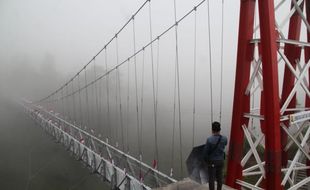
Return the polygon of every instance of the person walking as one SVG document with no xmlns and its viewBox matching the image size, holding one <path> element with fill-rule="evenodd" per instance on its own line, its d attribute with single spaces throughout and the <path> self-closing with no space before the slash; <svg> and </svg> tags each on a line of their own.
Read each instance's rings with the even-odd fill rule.
<svg viewBox="0 0 310 190">
<path fill-rule="evenodd" d="M 222 188 L 223 169 L 224 167 L 225 154 L 224 150 L 227 144 L 227 137 L 220 134 L 221 129 L 221 125 L 220 123 L 216 121 L 212 123 L 212 136 L 210 136 L 207 140 L 203 151 L 204 159 L 208 168 L 209 184 L 209 188 L 210 190 L 214 190 L 214 185 L 215 179 L 217 182 L 217 190 L 221 190 Z"/>
</svg>

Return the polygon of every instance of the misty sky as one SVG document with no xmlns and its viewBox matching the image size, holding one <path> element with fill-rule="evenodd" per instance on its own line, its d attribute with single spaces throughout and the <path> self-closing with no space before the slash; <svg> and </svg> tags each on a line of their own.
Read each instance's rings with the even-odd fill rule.
<svg viewBox="0 0 310 190">
<path fill-rule="evenodd" d="M 37 71 L 48 69 L 41 65 L 52 56 L 51 65 L 56 71 L 66 75 L 74 73 L 92 57 L 115 33 L 131 16 L 132 14 L 143 2 L 142 0 L 128 1 L 106 1 L 102 0 L 84 1 L 72 1 L 49 0 L 45 1 L 35 0 L 26 1 L 10 0 L 0 0 L 0 19 L 1 65 L 11 65 L 7 70 L 13 69 L 16 64 L 22 67 L 28 62 L 36 68 L 28 68 Z M 158 0 L 154 2 L 153 14 L 154 36 L 173 23 L 174 18 L 173 11 L 173 1 L 168 2 L 162 0 Z M 232 2 L 227 1 L 225 5 L 226 11 L 226 27 L 232 32 L 237 30 L 238 8 L 238 1 Z M 194 1 L 177 1 L 177 12 L 178 18 L 200 1 L 196 0 Z M 221 15 L 216 13 L 220 10 L 220 3 L 214 1 L 210 4 L 218 10 L 212 8 L 213 18 L 213 26 L 220 25 L 219 20 Z M 235 47 L 231 42 L 237 35 L 225 39 L 230 44 Z M 231 56 L 235 53 L 228 53 L 226 54 Z M 215 36 L 217 31 L 213 31 Z M 143 42 L 141 39 L 141 46 Z"/>
<path fill-rule="evenodd" d="M 174 141 L 180 150 L 185 149 L 184 158 L 188 155 L 193 145 L 198 145 L 204 143 L 207 136 L 211 133 L 210 126 L 211 122 L 210 65 L 212 69 L 213 120 L 219 120 L 220 107 L 221 53 L 223 57 L 223 88 L 222 125 L 223 133 L 229 137 L 232 108 L 237 46 L 239 12 L 240 0 L 224 0 L 224 23 L 222 23 L 222 0 L 210 0 L 210 8 L 206 0 L 196 11 L 185 18 L 178 26 L 178 58 L 179 62 L 181 115 L 182 127 L 175 130 L 176 134 L 172 140 L 174 119 L 178 121 L 178 117 L 173 118 L 175 97 L 176 36 L 174 28 L 168 32 L 157 41 L 135 56 L 136 60 L 137 77 L 135 74 L 134 59 L 129 60 L 118 69 L 120 76 L 120 88 L 117 87 L 117 74 L 115 70 L 98 82 L 89 88 L 81 93 L 83 110 L 78 113 L 78 109 L 72 110 L 72 99 L 75 104 L 78 95 L 65 99 L 65 103 L 58 101 L 52 104 L 48 109 L 57 111 L 61 116 L 87 130 L 93 129 L 97 135 L 107 136 L 106 132 L 108 127 L 114 130 L 109 143 L 120 142 L 121 121 L 124 121 L 125 128 L 129 133 L 125 140 L 134 150 L 137 143 L 137 123 L 141 122 L 141 133 L 145 154 L 152 158 L 153 154 L 154 137 L 153 80 L 156 86 L 156 95 L 158 99 L 158 128 L 160 140 L 159 144 L 163 162 L 168 162 L 165 155 L 170 154 Z M 144 0 L 29 0 L 0 0 L 0 97 L 4 95 L 16 98 L 24 97 L 31 100 L 39 100 L 55 90 L 62 85 L 82 68 L 115 34 L 132 16 L 135 11 L 141 6 Z M 109 45 L 86 69 L 81 72 L 81 85 L 90 82 L 118 64 L 126 60 L 134 53 L 133 38 L 135 34 L 136 51 L 141 49 L 153 39 L 175 23 L 174 12 L 174 0 L 151 0 L 151 10 L 148 4 L 141 10 L 135 18 L 135 33 L 133 33 L 133 22 L 129 23 L 119 35 Z M 177 9 L 176 16 L 178 20 L 202 0 L 176 0 Z M 287 1 L 276 11 L 276 20 L 282 27 L 283 36 L 287 36 L 287 23 L 282 24 L 289 9 L 289 1 Z M 69 93 L 79 88 L 76 78 L 63 93 Z M 259 107 L 259 90 L 251 103 L 252 108 Z M 195 108 L 195 131 L 192 145 L 192 140 L 194 96 L 196 101 Z M 107 109 L 107 79 L 109 84 L 110 108 L 110 118 Z M 284 63 L 279 64 L 279 77 L 282 82 Z M 221 34 L 222 26 L 224 27 L 223 40 L 223 51 L 221 51 Z M 136 121 L 136 106 L 139 107 L 140 120 Z M 179 136 L 183 138 L 184 145 L 177 145 Z M 50 98 L 56 100 L 62 95 L 59 93 Z M 155 78 L 152 78 L 152 63 L 154 64 Z M 256 9 L 255 26 L 259 22 Z M 85 122 L 90 111 L 91 121 Z M 102 113 L 95 109 L 99 103 Z M 302 24 L 302 35 L 307 30 Z M 259 29 L 253 36 L 259 38 Z M 120 101 L 123 108 L 122 116 L 119 105 Z M 137 78 L 137 92 L 135 88 L 135 77 Z M 304 96 L 298 96 L 298 100 L 304 100 Z M 196 88 L 194 92 L 194 79 L 196 79 Z M 96 102 L 96 97 L 99 93 L 99 102 Z M 144 97 L 144 107 L 140 104 Z M 196 59 L 196 72 L 193 68 Z M 276 0 L 274 4 L 278 4 L 281 0 Z M 210 24 L 208 20 L 208 13 L 210 13 Z M 86 102 L 89 94 L 90 103 Z M 113 122 L 108 123 L 109 117 Z M 305 35 L 300 39 L 305 40 Z M 100 118 L 97 123 L 96 117 Z M 280 93 L 282 85 L 280 82 Z"/>
<path fill-rule="evenodd" d="M 0 0 L 0 56 L 1 92 L 19 94 L 34 100 L 41 98 L 54 90 L 61 85 L 92 58 L 131 16 L 144 1 L 140 0 L 109 0 L 93 0 L 89 1 L 75 0 L 30 0 L 26 1 L 16 0 Z M 239 0 L 225 0 L 224 9 L 223 90 L 224 124 L 229 125 L 231 115 L 237 40 L 239 5 Z M 205 125 L 210 113 L 210 93 L 209 67 L 210 61 L 208 32 L 207 3 L 205 2 L 197 12 L 197 77 L 197 114 L 203 121 L 201 125 Z M 181 93 L 183 112 L 187 113 L 191 112 L 193 95 L 193 64 L 194 32 L 194 14 L 192 14 L 179 25 L 179 49 Z M 174 29 L 160 40 L 159 99 L 165 109 L 165 104 L 169 104 L 167 110 L 171 109 L 174 84 L 175 40 Z M 221 10 L 222 0 L 211 0 L 210 4 L 211 46 L 211 56 L 213 79 L 214 112 L 217 119 L 219 110 L 221 37 Z M 161 0 L 152 0 L 152 28 L 153 38 L 157 36 L 174 22 L 173 1 Z M 147 5 L 136 18 L 136 45 L 137 51 L 150 41 L 149 30 L 149 10 Z M 130 25 L 119 35 L 119 61 L 123 61 L 133 53 L 132 40 L 132 26 Z M 177 15 L 178 19 L 195 6 L 201 0 L 177 0 Z M 116 65 L 115 52 L 115 45 L 113 42 L 108 49 L 108 67 L 110 68 Z M 146 81 L 146 96 L 151 95 L 151 80 L 149 77 Z M 283 17 L 283 10 L 288 9 L 288 3 L 275 14 L 280 21 Z M 99 56 L 95 63 L 99 66 L 104 67 L 103 56 Z M 120 69 L 122 81 L 126 80 L 126 66 Z M 146 62 L 150 63 L 150 50 L 146 48 L 145 55 Z M 137 56 L 138 68 L 141 70 L 142 54 Z M 146 75 L 150 75 L 150 65 L 147 65 Z M 154 55 L 159 50 L 155 42 L 154 47 Z M 129 74 L 133 76 L 132 67 Z"/>
</svg>

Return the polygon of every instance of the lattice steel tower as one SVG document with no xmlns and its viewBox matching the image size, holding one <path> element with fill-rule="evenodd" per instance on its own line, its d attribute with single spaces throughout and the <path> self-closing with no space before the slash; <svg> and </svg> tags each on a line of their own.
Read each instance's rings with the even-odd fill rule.
<svg viewBox="0 0 310 190">
<path fill-rule="evenodd" d="M 291 0 L 291 9 L 287 8 L 287 13 L 281 21 L 275 16 L 277 9 L 283 11 L 287 1 L 283 0 L 274 2 L 273 0 L 240 0 L 240 18 L 234 100 L 230 142 L 228 160 L 227 185 L 237 188 L 246 187 L 252 189 L 268 189 L 272 190 L 287 189 L 310 188 L 305 185 L 310 183 L 309 170 L 309 163 L 310 157 L 308 143 L 310 131 L 309 123 L 310 119 L 309 63 L 310 55 L 310 0 Z M 258 4 L 259 23 L 255 27 L 255 8 Z M 302 32 L 302 25 L 305 26 L 306 32 Z M 255 31 L 259 31 L 258 36 L 254 35 Z M 308 34 L 303 36 L 300 34 Z"/>
</svg>

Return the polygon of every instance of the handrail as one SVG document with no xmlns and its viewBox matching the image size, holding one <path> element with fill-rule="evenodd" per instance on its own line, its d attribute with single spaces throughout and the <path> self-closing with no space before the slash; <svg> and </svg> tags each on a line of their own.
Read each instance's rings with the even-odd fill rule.
<svg viewBox="0 0 310 190">
<path fill-rule="evenodd" d="M 43 108 L 43 107 L 36 105 L 35 106 L 36 108 L 55 118 L 60 121 L 64 123 L 77 130 L 85 135 L 89 136 L 93 139 L 103 144 L 114 151 L 138 163 L 155 173 L 171 181 L 172 182 L 177 182 L 177 180 L 172 178 L 169 176 L 153 168 L 147 164 L 126 153 L 105 142 L 80 128 L 57 116 L 53 113 L 51 113 Z"/>
</svg>

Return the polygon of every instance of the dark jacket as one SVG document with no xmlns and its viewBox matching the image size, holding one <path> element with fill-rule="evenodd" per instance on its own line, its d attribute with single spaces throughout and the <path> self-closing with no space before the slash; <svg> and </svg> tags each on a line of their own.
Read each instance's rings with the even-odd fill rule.
<svg viewBox="0 0 310 190">
<path fill-rule="evenodd" d="M 227 145 L 227 137 L 221 135 L 213 135 L 209 137 L 206 142 L 203 153 L 204 159 L 206 161 L 224 160 L 225 158 L 225 154 L 224 150 L 226 145 Z M 216 146 L 217 143 L 220 137 L 221 136 L 221 139 L 217 147 Z"/>
</svg>

